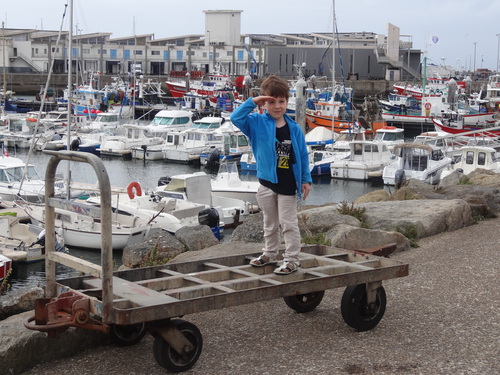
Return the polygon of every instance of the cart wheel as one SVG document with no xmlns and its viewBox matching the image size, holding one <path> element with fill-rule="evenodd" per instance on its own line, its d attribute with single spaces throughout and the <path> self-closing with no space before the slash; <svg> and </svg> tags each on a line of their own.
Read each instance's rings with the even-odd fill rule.
<svg viewBox="0 0 500 375">
<path fill-rule="evenodd" d="M 144 336 L 146 332 L 146 323 L 138 323 L 140 324 L 124 325 L 114 325 L 114 324 L 110 326 L 110 335 L 112 340 L 116 345 L 123 346 L 130 346 L 135 344 L 139 342 Z"/>
<path fill-rule="evenodd" d="M 319 305 L 322 300 L 324 296 L 325 291 L 319 291 L 303 294 L 284 297 L 284 300 L 287 306 L 299 313 L 304 313 L 309 312 L 315 309 Z"/>
<path fill-rule="evenodd" d="M 347 287 L 344 292 L 341 302 L 341 310 L 342 316 L 347 325 L 359 331 L 365 331 L 373 329 L 380 321 L 385 313 L 386 305 L 386 294 L 384 289 L 381 285 L 376 291 L 376 301 L 368 306 L 367 301 L 366 284 L 360 284 Z"/>
<path fill-rule="evenodd" d="M 179 319 L 170 320 L 194 346 L 196 348 L 192 351 L 184 354 L 177 353 L 161 336 L 156 336 L 154 340 L 153 351 L 155 359 L 159 365 L 172 372 L 182 372 L 191 368 L 197 361 L 201 353 L 203 345 L 203 341 L 201 333 L 195 325 L 186 321 Z"/>
</svg>

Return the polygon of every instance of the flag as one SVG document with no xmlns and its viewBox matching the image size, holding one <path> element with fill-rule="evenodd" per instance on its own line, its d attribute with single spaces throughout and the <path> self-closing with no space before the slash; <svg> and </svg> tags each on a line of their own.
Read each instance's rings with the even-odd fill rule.
<svg viewBox="0 0 500 375">
<path fill-rule="evenodd" d="M 432 39 L 433 44 L 437 44 L 439 42 L 439 38 L 436 36 L 432 36 L 432 37 L 431 41 Z"/>
</svg>

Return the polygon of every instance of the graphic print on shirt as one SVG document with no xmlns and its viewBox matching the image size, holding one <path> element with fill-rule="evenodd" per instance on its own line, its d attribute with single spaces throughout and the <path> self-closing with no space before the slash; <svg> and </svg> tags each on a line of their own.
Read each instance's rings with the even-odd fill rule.
<svg viewBox="0 0 500 375">
<path fill-rule="evenodd" d="M 292 145 L 291 140 L 284 140 L 281 144 L 278 140 L 276 143 L 276 149 L 278 160 L 277 166 L 278 168 L 289 169 L 290 167 L 290 156 L 292 148 Z"/>
</svg>

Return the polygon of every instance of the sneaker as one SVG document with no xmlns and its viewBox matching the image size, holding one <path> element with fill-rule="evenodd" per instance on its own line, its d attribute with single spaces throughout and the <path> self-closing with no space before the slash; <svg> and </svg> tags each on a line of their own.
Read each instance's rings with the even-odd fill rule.
<svg viewBox="0 0 500 375">
<path fill-rule="evenodd" d="M 301 266 L 293 262 L 284 261 L 282 265 L 274 270 L 275 275 L 276 274 L 283 275 L 287 275 L 296 272 L 299 268 Z"/>
<path fill-rule="evenodd" d="M 265 255 L 261 255 L 257 258 L 255 258 L 250 261 L 250 263 L 252 266 L 261 267 L 270 264 L 276 264 L 277 262 L 277 260 L 276 259 L 272 259 L 269 257 Z"/>
</svg>

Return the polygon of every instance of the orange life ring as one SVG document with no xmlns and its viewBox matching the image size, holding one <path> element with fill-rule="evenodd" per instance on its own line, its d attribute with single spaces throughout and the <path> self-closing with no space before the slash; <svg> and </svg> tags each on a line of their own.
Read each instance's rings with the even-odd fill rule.
<svg viewBox="0 0 500 375">
<path fill-rule="evenodd" d="M 127 192 L 130 199 L 134 199 L 136 195 L 138 196 L 142 196 L 142 190 L 140 184 L 137 182 L 133 182 L 129 184 L 127 188 Z M 134 191 L 135 188 L 135 193 Z"/>
<path fill-rule="evenodd" d="M 319 110 L 315 111 L 315 113 L 316 116 L 321 116 L 322 114 L 323 113 Z"/>
<path fill-rule="evenodd" d="M 37 119 L 36 118 L 32 118 L 30 117 L 26 119 L 27 121 L 32 122 L 37 122 Z"/>
</svg>

